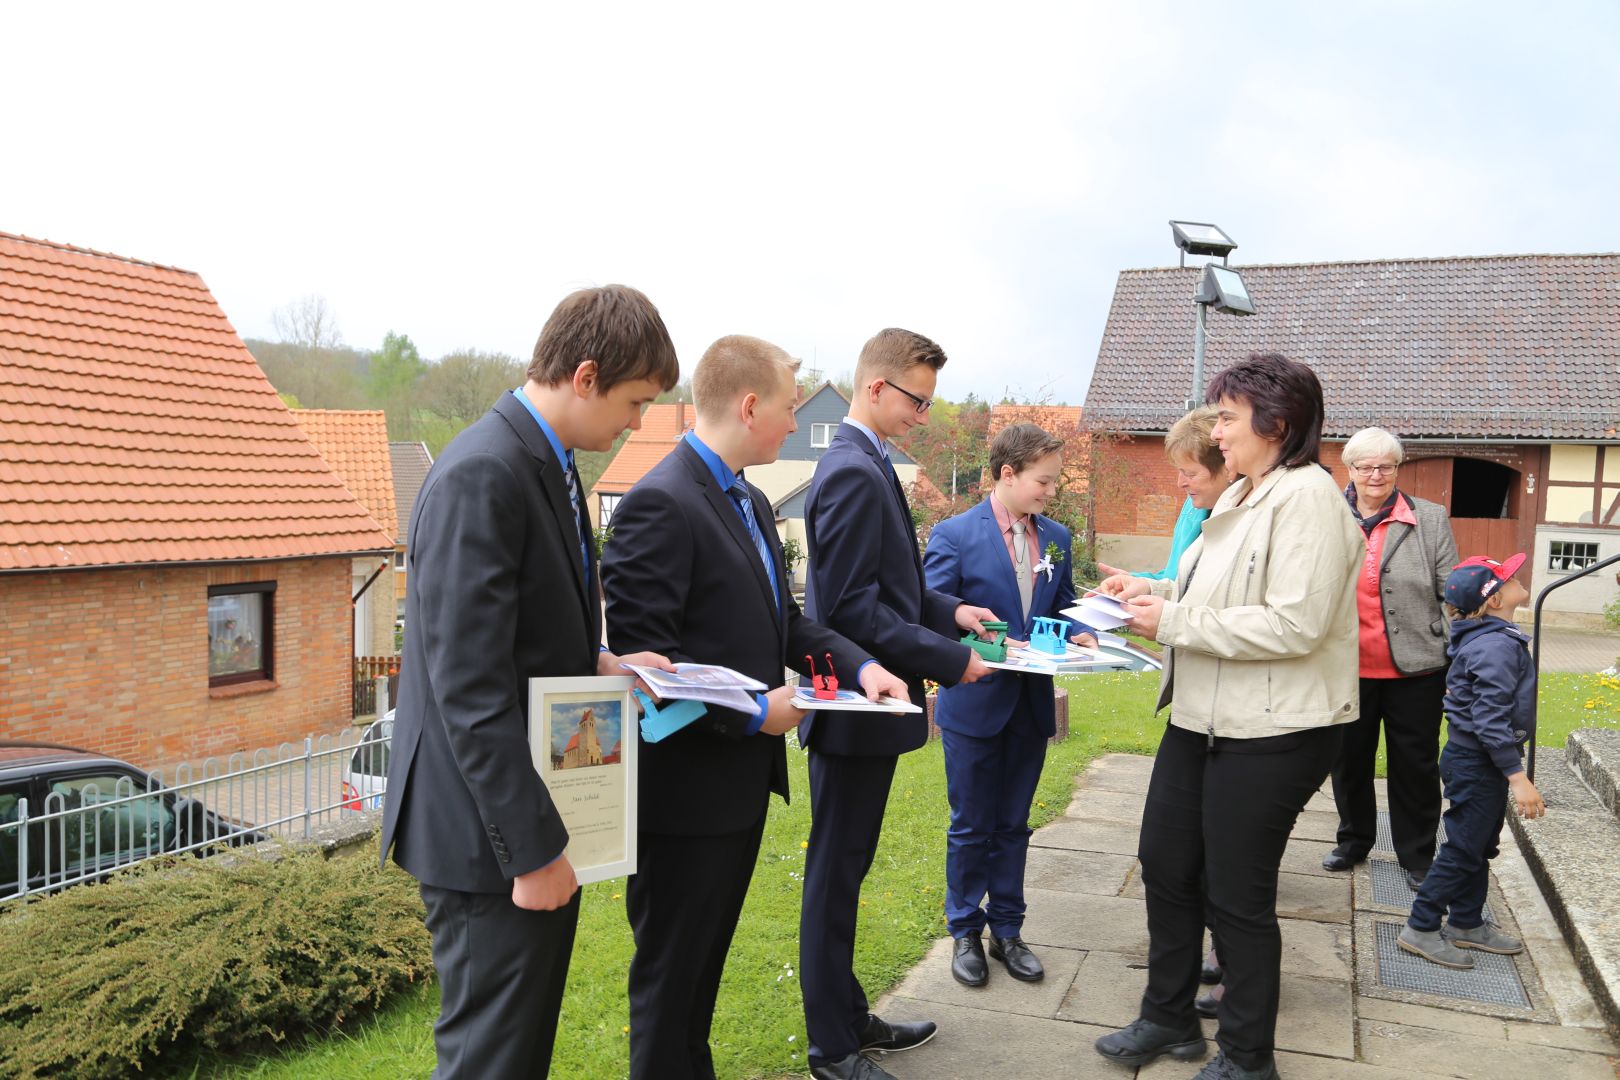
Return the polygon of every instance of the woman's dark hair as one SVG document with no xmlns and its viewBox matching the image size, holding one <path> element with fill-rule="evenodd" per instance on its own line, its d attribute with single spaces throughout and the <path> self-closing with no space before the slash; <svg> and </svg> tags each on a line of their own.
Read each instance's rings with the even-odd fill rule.
<svg viewBox="0 0 1620 1080">
<path fill-rule="evenodd" d="M 1206 400 L 1217 403 L 1221 398 L 1242 399 L 1252 408 L 1252 428 L 1261 437 L 1280 440 L 1280 453 L 1275 467 L 1291 468 L 1311 463 L 1319 464 L 1320 445 L 1324 413 L 1323 395 L 1319 380 L 1309 366 L 1288 359 L 1278 352 L 1256 353 L 1218 373 L 1208 385 Z"/>
</svg>

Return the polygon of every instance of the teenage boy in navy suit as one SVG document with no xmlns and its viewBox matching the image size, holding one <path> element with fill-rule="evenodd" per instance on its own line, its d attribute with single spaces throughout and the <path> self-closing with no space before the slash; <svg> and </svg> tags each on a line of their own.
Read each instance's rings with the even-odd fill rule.
<svg viewBox="0 0 1620 1080">
<path fill-rule="evenodd" d="M 532 761 L 528 733 L 528 678 L 622 674 L 621 658 L 603 650 L 597 570 L 573 450 L 607 450 L 623 430 L 639 428 L 642 409 L 680 376 L 674 349 L 657 309 L 636 289 L 612 285 L 575 292 L 560 302 L 540 334 L 524 385 L 500 397 L 486 415 L 454 439 L 435 462 L 420 491 L 409 533 L 410 590 L 381 848 L 419 881 L 440 985 L 441 1011 L 434 1030 L 438 1080 L 546 1077 L 578 916 L 578 885 L 565 851 L 570 838 Z M 666 658 L 649 653 L 626 660 L 668 668 Z"/>
<path fill-rule="evenodd" d="M 629 970 L 630 1074 L 633 1080 L 716 1080 L 708 1039 L 724 963 L 757 858 L 771 792 L 789 798 L 784 736 L 805 714 L 790 703 L 794 687 L 781 685 L 785 666 L 806 672 L 806 654 L 852 675 L 872 700 L 886 693 L 907 700 L 907 687 L 853 643 L 803 616 L 792 597 L 770 503 L 742 474 L 744 467 L 774 462 L 787 435 L 796 430 L 797 362 L 772 343 L 735 335 L 713 343 L 692 374 L 697 426 L 621 500 L 602 564 L 610 642 L 616 650 L 653 650 L 677 661 L 723 664 L 773 687 L 748 713 L 709 706 L 706 715 L 658 742 L 640 746 L 638 871 L 628 882 L 625 901 L 637 948 Z"/>
<path fill-rule="evenodd" d="M 805 507 L 809 554 L 807 613 L 861 646 L 909 683 L 911 700 L 922 702 L 924 677 L 945 684 L 975 681 L 989 672 L 978 654 L 958 640 L 962 630 L 983 633 L 982 621 L 997 619 L 993 613 L 926 587 L 909 505 L 889 458 L 886 442 L 925 422 L 945 353 L 928 338 L 902 329 L 886 329 L 864 345 L 855 370 L 856 393 L 849 414 L 816 467 Z M 924 746 L 928 727 L 923 715 L 882 716 L 829 712 L 804 719 L 799 740 L 808 748 L 812 814 L 801 918 L 800 963 L 812 1076 L 819 1080 L 893 1080 L 861 1051 L 893 1052 L 919 1046 L 935 1033 L 933 1022 L 890 1023 L 868 1012 L 868 1000 L 852 969 L 860 886 L 874 858 L 898 754 Z"/>
<path fill-rule="evenodd" d="M 1054 690 L 1051 676 L 998 671 L 979 681 L 940 690 L 934 720 L 941 730 L 951 814 L 946 861 L 946 915 L 955 946 L 950 970 L 965 985 L 982 986 L 989 976 L 981 932 L 989 924 L 991 957 L 1003 962 L 1012 978 L 1034 983 L 1045 976 L 1041 963 L 1020 937 L 1025 910 L 1024 873 L 1029 836 L 1028 817 L 1048 742 L 1055 732 Z M 1062 467 L 1063 441 L 1033 424 L 1021 423 L 1004 428 L 992 442 L 989 455 L 994 488 L 980 505 L 934 526 L 924 560 L 927 586 L 1006 613 L 1009 639 L 1027 641 L 1035 617 L 1064 618 L 1058 613 L 1074 604 L 1070 532 L 1040 512 L 1055 494 Z M 1094 646 L 1095 639 L 1081 626 L 1069 640 Z M 988 893 L 988 912 L 981 907 Z"/>
</svg>

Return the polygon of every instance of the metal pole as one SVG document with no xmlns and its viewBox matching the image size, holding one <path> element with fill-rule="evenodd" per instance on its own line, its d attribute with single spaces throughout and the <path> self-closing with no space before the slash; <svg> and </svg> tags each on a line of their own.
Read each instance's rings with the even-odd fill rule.
<svg viewBox="0 0 1620 1080">
<path fill-rule="evenodd" d="M 1616 554 L 1546 586 L 1536 597 L 1533 612 L 1532 653 L 1533 667 L 1539 679 L 1540 673 L 1542 613 L 1543 604 L 1550 593 L 1581 578 L 1620 561 L 1620 554 Z M 1527 776 L 1534 783 L 1536 751 L 1535 739 L 1531 738 L 1528 749 Z M 1539 700 L 1534 705 L 1539 712 Z"/>
<path fill-rule="evenodd" d="M 1201 302 L 1195 302 L 1196 311 L 1195 344 L 1192 383 L 1192 391 L 1188 407 L 1189 411 L 1203 404 L 1205 391 L 1203 373 L 1206 350 L 1206 318 L 1208 305 Z"/>
</svg>

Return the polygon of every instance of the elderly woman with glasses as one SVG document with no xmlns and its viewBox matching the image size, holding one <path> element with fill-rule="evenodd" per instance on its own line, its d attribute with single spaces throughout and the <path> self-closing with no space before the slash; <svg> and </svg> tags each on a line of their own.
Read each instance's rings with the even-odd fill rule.
<svg viewBox="0 0 1620 1080">
<path fill-rule="evenodd" d="M 1445 579 L 1459 558 L 1445 508 L 1398 490 L 1396 477 L 1404 455 L 1400 440 L 1380 428 L 1367 428 L 1350 437 L 1341 455 L 1350 479 L 1344 495 L 1366 538 L 1366 555 L 1357 581 L 1360 657 L 1360 718 L 1346 729 L 1342 751 L 1332 773 L 1334 795 L 1340 817 L 1336 847 L 1323 860 L 1324 869 L 1343 872 L 1367 857 L 1376 837 L 1374 766 L 1382 724 L 1386 743 L 1391 833 L 1398 860 L 1415 892 L 1434 858 L 1436 833 L 1441 813 L 1438 742 L 1446 680 L 1448 628 L 1442 605 Z"/>
</svg>

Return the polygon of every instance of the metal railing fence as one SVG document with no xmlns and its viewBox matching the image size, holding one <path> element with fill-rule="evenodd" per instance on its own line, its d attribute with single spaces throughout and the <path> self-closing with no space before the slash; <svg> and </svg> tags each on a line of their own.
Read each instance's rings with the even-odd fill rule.
<svg viewBox="0 0 1620 1080">
<path fill-rule="evenodd" d="M 0 905 L 105 877 L 110 873 L 159 856 L 191 852 L 201 855 L 273 838 L 309 838 L 315 827 L 348 813 L 381 808 L 391 734 L 374 728 L 304 738 L 301 744 L 283 743 L 277 747 L 177 766 L 166 779 L 162 771 L 112 777 L 117 768 L 90 763 L 78 770 L 44 775 L 38 783 L 47 789 L 38 807 L 27 797 L 0 800 Z"/>
</svg>

